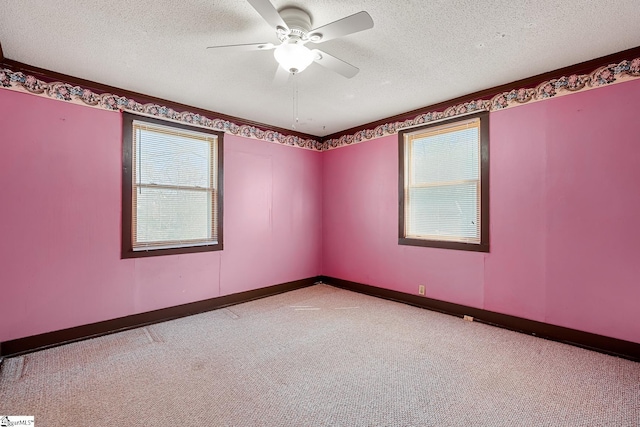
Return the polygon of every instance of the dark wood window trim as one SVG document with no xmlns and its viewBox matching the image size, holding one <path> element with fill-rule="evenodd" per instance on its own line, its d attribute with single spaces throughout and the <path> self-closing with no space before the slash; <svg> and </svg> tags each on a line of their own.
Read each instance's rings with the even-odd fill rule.
<svg viewBox="0 0 640 427">
<path fill-rule="evenodd" d="M 398 134 L 399 170 L 398 189 L 399 211 L 398 244 L 405 245 L 484 252 L 489 252 L 489 124 L 489 112 L 480 112 L 472 114 L 461 116 L 448 120 L 417 127 L 400 130 Z M 404 140 L 405 134 L 453 123 L 474 118 L 480 118 L 480 169 L 481 205 L 480 244 L 471 243 L 411 238 L 405 237 L 405 145 Z"/>
<path fill-rule="evenodd" d="M 122 172 L 122 239 L 121 258 L 130 258 L 191 253 L 223 250 L 223 145 L 224 133 L 209 129 L 192 126 L 129 113 L 122 113 L 122 139 L 123 143 Z M 217 243 L 191 246 L 164 248 L 158 248 L 143 250 L 133 250 L 132 237 L 132 217 L 133 213 L 132 196 L 133 164 L 132 166 L 133 126 L 133 120 L 146 122 L 162 126 L 168 126 L 190 131 L 213 134 L 217 136 L 217 188 L 214 194 L 217 202 L 213 204 L 217 209 Z"/>
</svg>

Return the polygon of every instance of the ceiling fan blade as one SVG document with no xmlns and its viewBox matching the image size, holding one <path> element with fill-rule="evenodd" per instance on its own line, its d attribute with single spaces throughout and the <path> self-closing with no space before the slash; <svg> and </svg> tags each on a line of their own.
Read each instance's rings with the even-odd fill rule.
<svg viewBox="0 0 640 427">
<path fill-rule="evenodd" d="M 363 11 L 325 25 L 310 31 L 308 36 L 311 41 L 315 43 L 320 43 L 326 41 L 372 28 L 374 25 L 372 18 L 367 12 Z M 320 39 L 316 40 L 316 36 L 320 36 Z"/>
<path fill-rule="evenodd" d="M 347 78 L 352 78 L 359 72 L 358 68 L 339 59 L 323 51 L 316 49 L 311 50 L 316 56 L 314 60 L 317 63 L 337 73 L 342 75 Z"/>
<path fill-rule="evenodd" d="M 290 76 L 290 73 L 283 68 L 279 65 L 278 64 L 274 77 L 273 81 L 273 85 L 278 86 L 282 86 L 286 85 Z"/>
<path fill-rule="evenodd" d="M 289 28 L 273 5 L 269 0 L 247 0 L 251 5 L 263 18 L 269 25 L 277 29 L 279 27 L 288 30 Z"/>
<path fill-rule="evenodd" d="M 271 43 L 254 43 L 250 44 L 239 44 L 233 45 L 211 46 L 206 49 L 232 49 L 238 51 L 244 51 L 267 50 L 275 49 L 275 45 Z"/>
</svg>

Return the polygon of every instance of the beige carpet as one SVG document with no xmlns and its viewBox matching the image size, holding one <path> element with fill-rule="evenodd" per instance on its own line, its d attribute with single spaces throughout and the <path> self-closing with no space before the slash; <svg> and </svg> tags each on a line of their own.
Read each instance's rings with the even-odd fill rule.
<svg viewBox="0 0 640 427">
<path fill-rule="evenodd" d="M 0 415 L 35 415 L 35 426 L 518 426 L 640 426 L 640 363 L 629 361 L 397 303 L 382 300 L 324 285 L 316 286 L 186 318 L 4 360 L 0 374 Z"/>
</svg>

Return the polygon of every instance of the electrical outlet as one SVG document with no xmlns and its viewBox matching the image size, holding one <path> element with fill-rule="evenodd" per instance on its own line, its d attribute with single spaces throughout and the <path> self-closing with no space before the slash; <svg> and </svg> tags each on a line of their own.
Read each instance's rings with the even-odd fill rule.
<svg viewBox="0 0 640 427">
<path fill-rule="evenodd" d="M 464 315 L 463 319 L 466 321 L 473 322 L 474 318 L 472 316 Z"/>
<path fill-rule="evenodd" d="M 425 285 L 419 285 L 419 289 L 418 291 L 419 295 L 425 295 Z"/>
</svg>

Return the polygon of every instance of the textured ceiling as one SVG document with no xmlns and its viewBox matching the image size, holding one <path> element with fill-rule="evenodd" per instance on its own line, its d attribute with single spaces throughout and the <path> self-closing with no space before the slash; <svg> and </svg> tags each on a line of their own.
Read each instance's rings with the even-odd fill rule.
<svg viewBox="0 0 640 427">
<path fill-rule="evenodd" d="M 403 0 L 397 1 L 359 0 L 272 1 L 277 9 L 294 5 L 309 11 L 315 28 L 365 9 L 373 17 L 375 28 L 318 45 L 321 49 L 360 68 L 360 73 L 350 80 L 315 64 L 283 85 L 273 84 L 277 66 L 272 51 L 238 52 L 204 49 L 213 45 L 268 42 L 277 43 L 276 34 L 249 4 L 242 0 L 46 0 L 5 0 L 0 7 L 0 40 L 5 57 L 34 66 L 274 126 L 291 129 L 294 122 L 294 86 L 298 93 L 296 130 L 319 137 L 474 92 L 630 48 L 640 46 L 640 0 L 617 0 L 613 2 L 574 0 Z"/>
</svg>

